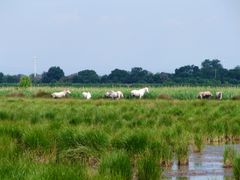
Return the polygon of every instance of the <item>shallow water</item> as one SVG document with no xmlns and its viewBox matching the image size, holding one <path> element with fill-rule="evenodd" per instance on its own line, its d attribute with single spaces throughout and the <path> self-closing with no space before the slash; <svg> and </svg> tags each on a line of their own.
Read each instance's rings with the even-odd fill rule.
<svg viewBox="0 0 240 180">
<path fill-rule="evenodd" d="M 170 168 L 165 170 L 164 174 L 167 179 L 177 180 L 178 179 L 202 180 L 208 179 L 212 180 L 232 179 L 232 169 L 230 168 L 223 168 L 223 158 L 224 148 L 227 146 L 234 146 L 235 149 L 239 151 L 240 149 L 240 144 L 236 145 L 206 145 L 201 153 L 195 153 L 191 152 L 189 156 L 189 164 L 188 166 L 184 166 L 178 167 L 176 162 L 174 162 L 173 166 Z"/>
</svg>

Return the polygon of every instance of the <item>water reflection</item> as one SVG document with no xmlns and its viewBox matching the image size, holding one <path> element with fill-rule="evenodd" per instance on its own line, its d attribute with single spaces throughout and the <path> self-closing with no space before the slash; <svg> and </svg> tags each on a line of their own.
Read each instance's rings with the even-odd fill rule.
<svg viewBox="0 0 240 180">
<path fill-rule="evenodd" d="M 204 149 L 201 153 L 195 153 L 191 152 L 189 158 L 189 164 L 188 166 L 184 166 L 178 167 L 177 163 L 175 161 L 174 163 L 171 169 L 166 169 L 164 173 L 166 179 L 179 180 L 183 180 L 187 179 L 194 180 L 207 180 L 205 179 L 215 180 L 232 179 L 232 169 L 230 168 L 223 168 L 223 158 L 224 148 L 230 145 L 206 145 Z M 232 145 L 230 146 L 234 146 L 235 149 L 240 150 L 240 145 Z"/>
</svg>

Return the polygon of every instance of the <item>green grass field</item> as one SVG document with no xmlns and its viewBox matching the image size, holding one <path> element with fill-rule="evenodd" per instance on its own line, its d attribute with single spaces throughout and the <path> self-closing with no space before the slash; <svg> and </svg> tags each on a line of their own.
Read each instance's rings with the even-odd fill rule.
<svg viewBox="0 0 240 180">
<path fill-rule="evenodd" d="M 70 88 L 73 93 L 68 98 L 60 99 L 44 98 L 39 96 L 39 91 L 49 93 L 63 89 L 64 88 L 47 88 L 40 87 L 28 89 L 4 88 L 0 89 L 0 179 L 132 179 L 136 176 L 140 179 L 159 179 L 162 174 L 164 168 L 172 165 L 174 158 L 178 161 L 179 166 L 188 164 L 189 149 L 200 152 L 205 144 L 216 143 L 235 143 L 240 141 L 240 101 L 227 100 L 234 96 L 239 95 L 239 88 L 189 88 L 185 87 L 167 88 L 150 88 L 150 92 L 146 98 L 141 100 L 137 99 L 108 100 L 101 97 L 110 88 Z M 224 91 L 224 101 L 196 99 L 196 95 L 199 91 L 206 90 L 217 91 Z M 81 99 L 81 92 L 86 90 L 93 92 L 94 99 L 89 101 Z M 163 100 L 156 98 L 160 94 L 167 94 L 173 98 L 170 100 Z M 126 94 L 130 92 L 130 88 L 119 88 Z"/>
<path fill-rule="evenodd" d="M 135 177 L 142 179 L 159 179 L 165 167 L 172 165 L 174 158 L 178 161 L 179 166 L 188 164 L 188 155 L 190 147 L 194 151 L 201 151 L 205 144 L 216 143 L 232 143 L 239 142 L 240 136 L 240 101 L 225 100 L 221 101 L 213 100 L 198 100 L 194 97 L 201 88 L 152 88 L 148 99 L 115 100 L 100 99 L 101 95 L 108 89 L 96 88 L 84 89 L 70 88 L 73 92 L 71 97 L 63 99 L 38 98 L 31 97 L 40 90 L 51 92 L 62 88 L 36 88 L 23 90 L 14 88 L 8 88 L 0 89 L 0 179 L 131 179 Z M 89 101 L 78 98 L 83 90 L 89 90 L 95 93 L 95 99 Z M 213 91 L 221 90 L 226 93 L 225 98 L 239 94 L 239 89 L 235 88 L 209 89 Z M 155 98 L 159 94 L 168 94 L 175 98 L 171 100 L 162 100 Z M 5 97 L 15 93 L 22 93 L 27 97 Z M 131 89 L 124 88 L 123 92 L 127 92 Z M 177 100 L 179 99 L 190 99 L 188 100 Z"/>
</svg>

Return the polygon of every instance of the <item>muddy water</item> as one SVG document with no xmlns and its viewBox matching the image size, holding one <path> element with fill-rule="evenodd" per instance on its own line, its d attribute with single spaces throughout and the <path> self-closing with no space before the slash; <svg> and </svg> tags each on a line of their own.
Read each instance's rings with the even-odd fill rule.
<svg viewBox="0 0 240 180">
<path fill-rule="evenodd" d="M 165 170 L 164 173 L 166 179 L 170 179 L 174 180 L 181 179 L 199 180 L 210 179 L 218 180 L 225 179 L 232 179 L 232 169 L 230 168 L 223 168 L 223 158 L 224 148 L 230 145 L 206 145 L 204 149 L 201 153 L 195 153 L 191 152 L 189 156 L 189 165 L 187 166 L 178 167 L 176 161 L 171 168 Z M 240 151 L 240 145 L 231 145 L 229 146 L 233 146 L 236 150 Z"/>
</svg>

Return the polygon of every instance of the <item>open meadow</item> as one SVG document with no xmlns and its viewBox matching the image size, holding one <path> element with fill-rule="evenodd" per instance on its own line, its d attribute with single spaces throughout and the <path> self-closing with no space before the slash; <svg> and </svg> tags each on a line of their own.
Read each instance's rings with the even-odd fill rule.
<svg viewBox="0 0 240 180">
<path fill-rule="evenodd" d="M 164 171 L 176 162 L 178 167 L 189 165 L 189 152 L 201 152 L 206 144 L 226 144 L 239 143 L 240 137 L 240 101 L 231 100 L 232 97 L 240 95 L 240 89 L 227 87 L 218 88 L 194 87 L 172 87 L 150 88 L 150 93 L 143 99 L 131 99 L 111 100 L 102 98 L 105 92 L 112 88 L 68 88 L 73 92 L 68 98 L 60 99 L 51 99 L 47 94 L 64 89 L 60 87 L 56 88 L 41 87 L 22 89 L 12 87 L 0 89 L 0 179 L 132 179 L 166 179 Z M 240 177 L 240 159 L 238 155 L 234 155 L 233 149 L 229 148 L 224 151 L 224 163 L 233 169 L 235 177 Z M 224 92 L 222 101 L 214 100 L 196 100 L 197 92 L 208 89 L 213 92 L 220 91 Z M 93 95 L 93 100 L 82 100 L 81 91 L 90 91 Z M 128 99 L 131 88 L 120 88 Z M 159 94 L 169 95 L 164 99 L 158 98 Z"/>
</svg>

